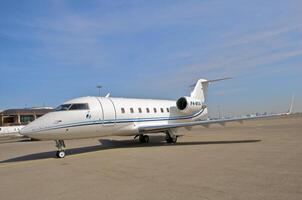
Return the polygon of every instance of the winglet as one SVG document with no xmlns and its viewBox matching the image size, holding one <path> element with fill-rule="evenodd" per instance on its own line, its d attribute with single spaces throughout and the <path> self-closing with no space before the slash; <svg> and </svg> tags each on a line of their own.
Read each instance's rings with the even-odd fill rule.
<svg viewBox="0 0 302 200">
<path fill-rule="evenodd" d="M 291 102 L 288 112 L 285 114 L 289 115 L 292 114 L 293 107 L 295 95 L 293 93 L 292 95 Z"/>
</svg>

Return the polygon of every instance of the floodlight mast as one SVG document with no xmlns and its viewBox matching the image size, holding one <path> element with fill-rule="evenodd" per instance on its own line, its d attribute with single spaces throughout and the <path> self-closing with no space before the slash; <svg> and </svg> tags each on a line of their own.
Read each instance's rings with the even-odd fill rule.
<svg viewBox="0 0 302 200">
<path fill-rule="evenodd" d="M 96 86 L 98 89 L 99 97 L 101 93 L 101 89 L 103 86 L 102 85 L 98 85 Z"/>
</svg>

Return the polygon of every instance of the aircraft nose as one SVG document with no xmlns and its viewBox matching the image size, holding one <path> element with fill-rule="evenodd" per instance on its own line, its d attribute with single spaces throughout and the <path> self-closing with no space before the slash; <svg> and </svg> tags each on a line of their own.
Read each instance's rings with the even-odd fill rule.
<svg viewBox="0 0 302 200">
<path fill-rule="evenodd" d="M 35 126 L 33 126 L 30 124 L 26 126 L 19 131 L 20 134 L 25 137 L 34 138 L 36 135 L 35 130 L 36 132 L 36 130 Z"/>
<path fill-rule="evenodd" d="M 26 137 L 37 139 L 40 139 L 41 135 L 42 137 L 44 133 L 45 135 L 45 129 L 49 123 L 49 121 L 52 121 L 52 118 L 50 117 L 51 113 L 48 113 L 30 123 L 20 130 L 20 134 Z"/>
<path fill-rule="evenodd" d="M 26 126 L 22 128 L 19 132 L 22 136 L 29 137 L 29 133 L 30 133 L 28 126 Z"/>
</svg>

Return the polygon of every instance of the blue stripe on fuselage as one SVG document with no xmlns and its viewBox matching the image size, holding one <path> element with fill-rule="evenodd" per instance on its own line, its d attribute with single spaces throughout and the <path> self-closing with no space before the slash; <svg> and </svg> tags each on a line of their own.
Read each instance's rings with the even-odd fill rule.
<svg viewBox="0 0 302 200">
<path fill-rule="evenodd" d="M 64 128 L 68 128 L 80 126 L 84 126 L 102 124 L 111 124 L 122 123 L 141 122 L 161 121 L 184 120 L 185 119 L 190 119 L 196 117 L 197 117 L 202 114 L 205 109 L 205 107 L 198 112 L 192 115 L 186 116 L 167 117 L 147 118 L 140 118 L 120 119 L 102 120 L 98 120 L 86 122 L 80 122 L 68 124 L 60 125 L 49 127 L 35 131 L 33 132 L 39 132 L 43 131 L 59 129 Z"/>
</svg>

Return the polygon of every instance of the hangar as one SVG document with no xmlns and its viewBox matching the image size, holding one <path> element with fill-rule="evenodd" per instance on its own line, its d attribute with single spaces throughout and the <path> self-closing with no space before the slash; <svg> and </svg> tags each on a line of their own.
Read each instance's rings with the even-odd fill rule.
<svg viewBox="0 0 302 200">
<path fill-rule="evenodd" d="M 53 110 L 51 107 L 40 107 L 38 108 L 32 108 L 14 109 L 10 109 L 4 110 L 0 112 L 0 126 L 9 126 L 22 125 L 26 125 L 30 122 Z"/>
</svg>

